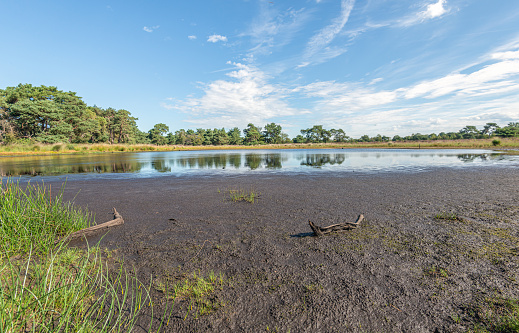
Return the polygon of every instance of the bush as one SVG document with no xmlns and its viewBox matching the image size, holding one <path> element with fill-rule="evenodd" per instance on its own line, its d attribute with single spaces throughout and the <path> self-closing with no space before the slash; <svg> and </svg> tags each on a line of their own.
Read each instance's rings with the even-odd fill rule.
<svg viewBox="0 0 519 333">
<path fill-rule="evenodd" d="M 52 148 L 52 152 L 53 151 L 57 152 L 62 150 L 63 149 L 63 145 L 61 144 L 56 144 L 58 145 L 54 145 Z"/>
<path fill-rule="evenodd" d="M 496 139 L 492 140 L 493 147 L 494 146 L 498 146 L 502 143 L 501 142 L 499 139 Z"/>
</svg>

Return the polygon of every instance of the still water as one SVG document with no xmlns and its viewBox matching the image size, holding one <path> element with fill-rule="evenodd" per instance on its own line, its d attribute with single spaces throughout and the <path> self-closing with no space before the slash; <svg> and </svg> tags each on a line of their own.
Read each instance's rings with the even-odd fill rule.
<svg viewBox="0 0 519 333">
<path fill-rule="evenodd" d="M 381 149 L 309 149 L 307 150 L 236 150 L 115 153 L 76 155 L 9 157 L 0 157 L 0 176 L 16 176 L 29 177 L 40 176 L 95 177 L 122 178 L 155 177 L 165 175 L 187 176 L 204 175 L 226 175 L 250 173 L 305 173 L 309 174 L 326 173 L 340 174 L 346 172 L 371 173 L 396 172 L 417 172 L 439 167 L 454 168 L 477 167 L 519 167 L 519 156 L 508 155 L 488 150 L 434 150 L 400 149 L 385 150 Z"/>
</svg>

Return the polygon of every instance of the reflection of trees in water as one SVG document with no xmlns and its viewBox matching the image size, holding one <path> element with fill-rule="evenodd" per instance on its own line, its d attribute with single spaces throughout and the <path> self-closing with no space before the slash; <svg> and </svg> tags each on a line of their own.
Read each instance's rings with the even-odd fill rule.
<svg viewBox="0 0 519 333">
<path fill-rule="evenodd" d="M 130 163 L 125 162 L 111 163 L 107 162 L 100 164 L 99 163 L 93 164 L 63 165 L 49 165 L 27 166 L 12 166 L 8 168 L 0 168 L 0 175 L 4 177 L 7 176 L 42 176 L 68 174 L 93 173 L 121 173 L 138 172 L 141 168 L 141 164 L 136 162 Z"/>
<path fill-rule="evenodd" d="M 477 160 L 486 161 L 493 161 L 502 160 L 506 158 L 503 154 L 459 154 L 458 153 L 457 158 L 464 162 L 473 162 Z"/>
<path fill-rule="evenodd" d="M 266 154 L 265 157 L 265 163 L 267 168 L 276 169 L 282 169 L 281 154 Z"/>
<path fill-rule="evenodd" d="M 223 154 L 219 155 L 213 155 L 188 157 L 180 158 L 176 159 L 177 166 L 185 169 L 190 168 L 206 168 L 213 169 L 220 168 L 225 168 L 229 165 L 238 168 L 241 166 L 241 157 L 234 155 L 226 155 Z"/>
<path fill-rule="evenodd" d="M 245 167 L 249 167 L 251 170 L 255 170 L 256 169 L 261 165 L 262 159 L 261 155 L 259 154 L 246 154 L 245 157 Z"/>
<path fill-rule="evenodd" d="M 169 163 L 170 162 L 163 159 L 156 159 L 151 161 L 151 165 L 153 169 L 157 171 L 162 173 L 167 172 L 171 172 L 171 167 Z"/>
<path fill-rule="evenodd" d="M 241 166 L 242 160 L 241 155 L 233 154 L 231 155 L 229 155 L 229 166 L 231 166 L 237 169 L 239 169 Z"/>
<path fill-rule="evenodd" d="M 326 165 L 333 165 L 337 164 L 339 165 L 344 162 L 346 158 L 345 154 L 307 154 L 303 160 L 301 161 L 301 165 L 316 167 L 320 167 Z"/>
</svg>

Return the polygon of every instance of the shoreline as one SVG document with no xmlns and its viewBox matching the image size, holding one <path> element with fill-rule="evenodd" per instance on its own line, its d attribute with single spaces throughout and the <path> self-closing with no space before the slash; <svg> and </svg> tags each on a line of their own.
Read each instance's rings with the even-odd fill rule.
<svg viewBox="0 0 519 333">
<path fill-rule="evenodd" d="M 413 149 L 485 149 L 501 151 L 502 150 L 515 152 L 519 150 L 519 138 L 501 138 L 501 143 L 497 146 L 492 143 L 492 139 L 454 140 L 405 141 L 401 142 L 384 142 L 376 143 L 372 142 L 360 143 L 318 143 L 249 145 L 195 146 L 182 146 L 178 145 L 162 146 L 139 144 L 66 144 L 62 143 L 52 144 L 41 144 L 9 145 L 0 147 L 0 156 L 4 157 L 13 156 L 36 156 L 90 154 L 130 152 L 165 151 L 190 151 L 213 150 L 249 150 L 292 149 Z"/>
</svg>

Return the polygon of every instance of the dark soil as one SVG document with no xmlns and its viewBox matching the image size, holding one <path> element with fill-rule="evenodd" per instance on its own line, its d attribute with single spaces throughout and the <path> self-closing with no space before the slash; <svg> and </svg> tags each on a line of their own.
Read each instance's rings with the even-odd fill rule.
<svg viewBox="0 0 519 333">
<path fill-rule="evenodd" d="M 493 300 L 519 299 L 519 168 L 483 168 L 460 171 L 448 169 L 409 174 L 397 173 L 380 175 L 344 174 L 340 176 L 307 176 L 245 175 L 216 178 L 174 177 L 120 180 L 67 181 L 66 196 L 95 212 L 98 223 L 110 220 L 112 207 L 116 207 L 127 223 L 112 229 L 101 241 L 102 245 L 114 250 L 128 268 L 134 267 L 141 281 L 151 285 L 155 304 L 153 317 L 160 318 L 165 302 L 165 288 L 195 275 L 207 278 L 211 271 L 224 277 L 211 292 L 200 298 L 185 296 L 174 301 L 170 322 L 161 331 L 170 332 L 462 332 L 473 329 Z M 323 226 L 354 220 L 361 212 L 366 217 L 358 229 L 320 237 L 312 237 L 308 221 Z M 228 195 L 231 189 L 253 190 L 261 195 L 253 204 L 245 201 L 233 202 Z M 88 240 L 94 244 L 100 237 Z M 150 319 L 143 315 L 142 323 Z"/>
</svg>

